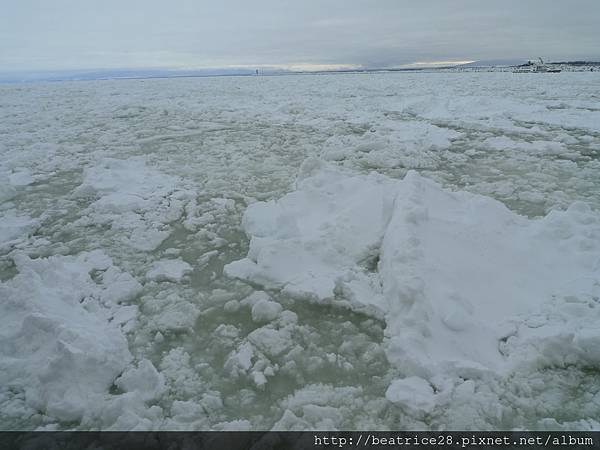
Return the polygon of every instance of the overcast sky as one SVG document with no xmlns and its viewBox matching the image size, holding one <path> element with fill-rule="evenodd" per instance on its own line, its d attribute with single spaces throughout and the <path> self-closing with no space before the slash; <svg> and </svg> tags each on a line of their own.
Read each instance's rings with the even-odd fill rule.
<svg viewBox="0 0 600 450">
<path fill-rule="evenodd" d="M 550 60 L 600 58 L 600 0 L 216 0 L 2 0 L 0 11 L 0 71 L 106 68 L 173 67 L 187 68 L 273 65 L 278 66 L 333 65 L 352 65 L 390 67 L 420 62 L 455 61 L 507 58 L 534 58 L 540 56 Z"/>
</svg>

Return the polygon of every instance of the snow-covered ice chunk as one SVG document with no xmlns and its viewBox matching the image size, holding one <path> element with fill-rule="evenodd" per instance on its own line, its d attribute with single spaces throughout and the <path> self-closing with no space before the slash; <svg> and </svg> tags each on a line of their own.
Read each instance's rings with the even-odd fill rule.
<svg viewBox="0 0 600 450">
<path fill-rule="evenodd" d="M 7 201 L 11 199 L 16 196 L 17 192 L 16 190 L 8 180 L 3 180 L 0 174 L 0 203 Z"/>
<path fill-rule="evenodd" d="M 76 225 L 109 224 L 113 230 L 119 230 L 122 242 L 136 249 L 147 251 L 156 249 L 170 234 L 169 223 L 179 218 L 183 214 L 184 202 L 175 194 L 178 178 L 164 174 L 148 166 L 144 158 L 135 157 L 124 160 L 105 158 L 95 165 L 85 169 L 83 182 L 74 192 L 75 197 L 95 197 L 96 199 L 83 213 L 82 218 L 76 221 Z"/>
<path fill-rule="evenodd" d="M 176 293 L 166 290 L 151 294 L 142 298 L 144 304 L 143 309 L 146 315 L 151 316 L 148 326 L 161 332 L 190 330 L 193 326 L 200 312 L 200 309 L 197 304 Z"/>
<path fill-rule="evenodd" d="M 273 320 L 277 318 L 282 311 L 282 307 L 279 303 L 267 300 L 260 300 L 252 306 L 251 312 L 252 318 L 254 322 L 268 322 Z"/>
<path fill-rule="evenodd" d="M 559 142 L 547 141 L 535 141 L 531 142 L 525 141 L 516 141 L 510 138 L 503 136 L 499 136 L 486 139 L 483 143 L 483 145 L 495 150 L 514 150 L 533 153 L 559 155 L 567 153 L 565 145 Z"/>
<path fill-rule="evenodd" d="M 166 259 L 164 260 L 160 260 L 155 262 L 147 273 L 146 278 L 150 280 L 159 281 L 181 282 L 184 276 L 193 270 L 192 266 L 186 262 L 180 259 Z"/>
<path fill-rule="evenodd" d="M 515 214 L 497 200 L 466 192 L 451 192 L 412 171 L 401 182 L 377 175 L 362 175 L 328 167 L 313 166 L 313 172 L 297 182 L 297 190 L 276 201 L 251 204 L 243 218 L 243 226 L 252 239 L 247 258 L 224 267 L 227 274 L 310 299 L 328 300 L 338 293 L 350 299 L 350 305 L 363 304 L 383 313 L 387 326 L 385 332 L 388 359 L 407 373 L 427 378 L 441 372 L 450 376 L 478 376 L 490 371 L 502 372 L 518 365 L 540 360 L 534 351 L 518 351 L 532 346 L 518 325 L 548 305 L 557 295 L 591 299 L 594 286 L 600 284 L 600 216 L 584 204 L 575 204 L 566 211 L 554 211 L 544 218 L 532 220 Z M 579 341 L 559 333 L 561 328 L 545 327 L 557 344 L 551 348 L 562 355 L 593 355 L 585 330 L 579 330 Z M 592 280 L 586 284 L 575 280 Z"/>
<path fill-rule="evenodd" d="M 271 288 L 281 288 L 290 295 L 320 300 L 333 299 L 337 280 L 344 278 L 353 282 L 347 284 L 356 290 L 370 282 L 368 275 L 360 266 L 377 254 L 383 231 L 391 213 L 394 180 L 375 174 L 365 176 L 345 173 L 332 168 L 327 168 L 307 178 L 298 181 L 298 190 L 277 201 L 261 202 L 250 205 L 243 218 L 243 226 L 251 238 L 250 247 L 247 258 L 225 266 L 225 274 L 249 280 Z"/>
<path fill-rule="evenodd" d="M 119 322 L 111 320 L 120 307 L 115 302 L 123 297 L 118 291 L 93 280 L 89 273 L 93 271 L 119 270 L 112 265 L 111 259 L 100 251 L 82 253 L 76 256 L 56 256 L 34 259 L 18 253 L 14 259 L 18 272 L 16 276 L 0 285 L 0 315 L 2 323 L 0 330 L 0 385 L 7 387 L 17 396 L 25 394 L 23 407 L 42 412 L 55 420 L 76 421 L 100 409 L 109 395 L 109 389 L 114 380 L 127 366 L 132 357 Z M 3 407 L 5 414 L 13 414 Z"/>
<path fill-rule="evenodd" d="M 9 175 L 9 180 L 10 184 L 17 187 L 30 185 L 34 182 L 34 178 L 31 173 L 29 169 L 24 168 L 14 172 Z"/>
<path fill-rule="evenodd" d="M 2 217 L 0 221 L 0 245 L 21 237 L 25 237 L 38 226 L 39 222 L 29 216 L 16 214 L 14 210 L 2 211 Z"/>
<path fill-rule="evenodd" d="M 142 289 L 142 285 L 132 276 L 129 273 L 122 271 L 115 266 L 110 266 L 102 275 L 102 281 L 105 286 L 105 292 L 107 296 L 111 298 L 114 303 L 125 303 L 130 301 L 140 293 Z"/>
<path fill-rule="evenodd" d="M 419 377 L 413 376 L 403 379 L 394 380 L 388 388 L 385 394 L 386 398 L 392 402 L 400 405 L 405 408 L 410 412 L 417 413 L 430 413 L 436 404 L 434 391 L 430 383 Z"/>
<path fill-rule="evenodd" d="M 120 195 L 138 197 L 141 202 L 155 193 L 163 193 L 173 189 L 176 179 L 147 166 L 144 159 L 138 157 L 124 160 L 109 158 L 104 159 L 94 166 L 84 170 L 84 183 L 77 189 L 77 193 L 82 194 L 90 192 L 113 195 L 116 201 Z"/>
<path fill-rule="evenodd" d="M 290 332 L 287 328 L 276 329 L 265 326 L 252 331 L 248 336 L 248 340 L 259 349 L 266 354 L 275 357 L 281 354 L 293 345 Z"/>
<path fill-rule="evenodd" d="M 295 391 L 293 395 L 282 401 L 280 406 L 284 411 L 279 421 L 273 425 L 272 431 L 288 431 L 312 429 L 329 430 L 345 429 L 343 421 L 345 411 L 362 408 L 363 415 L 365 405 L 362 388 L 354 386 L 334 386 L 322 384 L 310 384 Z"/>
<path fill-rule="evenodd" d="M 137 367 L 131 367 L 123 373 L 120 377 L 116 379 L 114 384 L 126 392 L 138 392 L 145 401 L 157 400 L 166 390 L 164 375 L 158 372 L 152 363 L 146 359 L 137 363 Z"/>
<path fill-rule="evenodd" d="M 229 371 L 235 374 L 245 372 L 251 368 L 253 355 L 254 355 L 254 350 L 252 346 L 249 342 L 245 342 L 239 346 L 237 350 L 231 352 L 226 361 L 224 367 Z"/>
<path fill-rule="evenodd" d="M 378 124 L 377 128 L 358 136 L 356 134 L 338 135 L 332 136 L 327 140 L 321 153 L 323 159 L 330 161 L 354 160 L 373 168 L 392 168 L 396 167 L 419 168 L 434 168 L 439 162 L 439 153 L 451 145 L 451 141 L 459 138 L 462 134 L 453 130 L 436 126 L 422 121 L 385 120 Z"/>
</svg>

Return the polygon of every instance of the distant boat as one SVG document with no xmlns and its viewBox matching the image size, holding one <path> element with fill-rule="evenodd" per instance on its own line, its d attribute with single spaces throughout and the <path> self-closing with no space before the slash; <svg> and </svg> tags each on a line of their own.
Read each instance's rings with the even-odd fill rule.
<svg viewBox="0 0 600 450">
<path fill-rule="evenodd" d="M 539 62 L 535 62 L 529 61 L 527 65 L 516 67 L 513 71 L 513 73 L 557 73 L 561 72 L 561 69 L 553 67 L 551 67 L 543 61 L 540 56 Z"/>
</svg>

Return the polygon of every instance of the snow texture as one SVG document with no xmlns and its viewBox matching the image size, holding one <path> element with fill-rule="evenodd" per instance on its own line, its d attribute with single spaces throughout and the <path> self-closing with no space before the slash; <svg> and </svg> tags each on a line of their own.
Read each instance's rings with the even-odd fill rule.
<svg viewBox="0 0 600 450">
<path fill-rule="evenodd" d="M 225 267 L 225 273 L 311 300 L 335 301 L 336 289 L 357 304 L 375 308 L 385 316 L 388 359 L 404 371 L 429 378 L 436 374 L 469 378 L 490 371 L 501 373 L 521 364 L 548 364 L 547 353 L 559 364 L 598 364 L 594 322 L 599 318 L 595 303 L 600 287 L 600 216 L 583 203 L 575 203 L 565 211 L 554 211 L 543 218 L 531 220 L 513 213 L 497 200 L 465 192 L 451 192 L 411 171 L 399 182 L 375 175 L 358 175 L 326 167 L 299 182 L 297 190 L 276 201 L 254 203 L 248 208 L 243 221 L 246 232 L 251 236 L 248 257 Z M 569 298 L 589 312 L 574 313 Z M 558 309 L 561 315 L 544 317 L 543 309 Z M 372 272 L 363 262 L 370 257 L 378 261 Z M 539 317 L 534 330 L 527 325 L 532 316 Z M 552 302 L 563 298 L 563 305 Z"/>
<path fill-rule="evenodd" d="M 147 273 L 146 278 L 150 280 L 161 281 L 181 282 L 184 276 L 193 270 L 192 266 L 180 259 L 174 260 L 162 260 L 155 262 Z"/>
<path fill-rule="evenodd" d="M 439 72 L 122 80 L 15 84 L 0 87 L 0 429 L 58 430 L 473 429 L 600 430 L 600 176 L 600 73 L 529 74 Z"/>
<path fill-rule="evenodd" d="M 74 256 L 55 256 L 47 258 L 31 259 L 25 255 L 17 254 L 14 259 L 19 274 L 0 286 L 3 324 L 0 336 L 2 389 L 23 390 L 25 398 L 15 399 L 3 405 L 3 411 L 10 413 L 10 408 L 22 408 L 26 410 L 42 410 L 61 421 L 80 421 L 100 408 L 113 381 L 125 368 L 132 359 L 123 331 L 130 319 L 135 321 L 135 306 L 131 318 L 124 318 L 119 302 L 125 302 L 141 291 L 141 285 L 134 279 L 114 266 L 110 258 L 99 250 Z M 96 283 L 89 274 L 99 270 L 102 281 Z M 106 282 L 105 278 L 119 278 L 118 284 Z"/>
</svg>

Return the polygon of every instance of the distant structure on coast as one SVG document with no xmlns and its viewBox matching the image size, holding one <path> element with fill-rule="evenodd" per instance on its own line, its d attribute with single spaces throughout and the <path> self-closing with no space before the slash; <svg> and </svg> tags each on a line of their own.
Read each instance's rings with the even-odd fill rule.
<svg viewBox="0 0 600 450">
<path fill-rule="evenodd" d="M 556 67 L 552 67 L 545 63 L 541 57 L 539 57 L 537 62 L 528 61 L 525 65 L 517 66 L 513 71 L 513 73 L 557 73 L 561 72 L 561 69 Z"/>
</svg>

